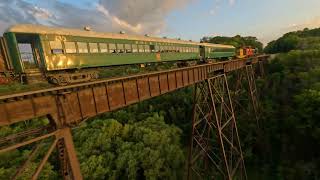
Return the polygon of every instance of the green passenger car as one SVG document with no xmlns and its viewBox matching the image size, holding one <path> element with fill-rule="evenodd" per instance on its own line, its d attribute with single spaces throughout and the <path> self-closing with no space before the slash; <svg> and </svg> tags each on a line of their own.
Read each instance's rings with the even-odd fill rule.
<svg viewBox="0 0 320 180">
<path fill-rule="evenodd" d="M 89 31 L 70 29 L 58 28 L 54 28 L 36 25 L 17 25 L 10 28 L 6 34 L 6 36 L 12 48 L 11 53 L 12 59 L 15 60 L 16 69 L 23 73 L 30 69 L 39 67 L 47 71 L 63 70 L 67 69 L 96 67 L 117 65 L 150 63 L 154 62 L 199 59 L 199 47 L 197 43 L 186 41 L 158 38 L 153 38 L 142 36 L 134 36 L 123 34 L 100 33 Z M 25 51 L 28 47 L 21 49 L 22 45 L 29 45 L 31 50 L 28 55 Z M 30 61 L 35 58 L 34 62 Z"/>
<path fill-rule="evenodd" d="M 122 65 L 156 63 L 160 62 L 181 61 L 198 60 L 201 58 L 227 58 L 235 55 L 235 48 L 231 46 L 205 43 L 201 43 L 172 39 L 122 34 L 104 33 L 91 31 L 74 29 L 48 27 L 44 26 L 27 24 L 19 24 L 8 29 L 4 36 L 8 45 L 8 53 L 16 74 L 40 74 L 50 80 L 69 83 L 74 79 L 80 79 L 76 76 L 83 77 L 87 80 L 97 76 L 88 71 L 100 67 L 120 66 Z M 81 69 L 84 73 L 79 72 Z M 75 74 L 75 69 L 78 74 Z"/>
<path fill-rule="evenodd" d="M 234 46 L 226 45 L 217 44 L 205 43 L 201 43 L 202 47 L 206 49 L 204 50 L 205 54 L 205 58 L 212 59 L 226 59 L 231 58 L 236 56 L 236 49 Z"/>
</svg>

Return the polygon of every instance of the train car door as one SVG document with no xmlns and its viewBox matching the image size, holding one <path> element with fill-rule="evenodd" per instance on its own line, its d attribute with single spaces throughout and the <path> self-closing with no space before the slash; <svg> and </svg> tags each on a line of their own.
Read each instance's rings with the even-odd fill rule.
<svg viewBox="0 0 320 180">
<path fill-rule="evenodd" d="M 3 40 L 2 39 L 4 38 L 0 37 L 0 72 L 2 72 L 6 71 L 6 67 L 5 60 L 3 53 L 3 49 L 2 42 Z"/>
<path fill-rule="evenodd" d="M 27 73 L 32 72 L 39 72 L 42 66 L 40 58 L 40 43 L 39 36 L 35 35 L 23 35 L 17 34 L 16 37 L 18 45 L 19 52 L 22 64 L 23 64 L 24 71 Z"/>
<path fill-rule="evenodd" d="M 205 61 L 206 57 L 205 46 L 201 46 L 199 47 L 200 49 L 200 61 L 203 62 Z"/>
</svg>

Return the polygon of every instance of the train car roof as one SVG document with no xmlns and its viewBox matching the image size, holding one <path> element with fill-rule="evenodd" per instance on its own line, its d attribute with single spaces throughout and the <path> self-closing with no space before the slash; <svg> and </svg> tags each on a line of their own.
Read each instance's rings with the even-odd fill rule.
<svg viewBox="0 0 320 180">
<path fill-rule="evenodd" d="M 77 29 L 54 27 L 45 26 L 41 25 L 25 24 L 18 24 L 11 27 L 6 31 L 9 32 L 17 33 L 38 34 L 49 34 L 62 35 L 77 36 L 84 37 L 105 38 L 117 39 L 134 40 L 144 41 L 155 42 L 172 43 L 183 44 L 194 45 L 198 45 L 201 43 L 188 41 L 174 39 L 164 38 L 154 37 L 150 37 L 138 35 L 119 34 L 113 33 L 99 32 L 89 31 Z"/>
<path fill-rule="evenodd" d="M 218 48 L 236 48 L 234 46 L 230 45 L 217 44 L 207 43 L 200 43 L 201 45 L 209 47 Z"/>
</svg>

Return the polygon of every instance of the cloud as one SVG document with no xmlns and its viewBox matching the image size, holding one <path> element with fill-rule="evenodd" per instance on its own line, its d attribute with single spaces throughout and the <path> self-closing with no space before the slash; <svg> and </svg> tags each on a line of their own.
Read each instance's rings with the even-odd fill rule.
<svg viewBox="0 0 320 180">
<path fill-rule="evenodd" d="M 236 1 L 234 0 L 229 0 L 229 3 L 232 7 L 234 5 Z"/>
<path fill-rule="evenodd" d="M 303 30 L 304 28 L 308 28 L 310 29 L 315 28 L 319 28 L 320 26 L 320 16 L 317 16 L 310 19 L 308 19 L 303 22 L 298 22 L 292 23 L 286 26 L 280 27 L 276 27 L 271 29 L 255 30 L 257 32 L 265 32 L 262 34 L 258 34 L 257 36 L 261 42 L 262 41 L 265 45 L 269 42 L 276 39 L 281 37 L 283 34 L 294 31 Z"/>
<path fill-rule="evenodd" d="M 220 9 L 221 3 L 224 2 L 224 3 L 227 1 L 218 0 L 214 0 L 213 3 L 213 8 L 209 10 L 209 14 L 212 15 L 216 15 Z M 234 5 L 236 1 L 234 0 L 228 0 L 228 4 L 231 6 L 232 6 Z"/>
<path fill-rule="evenodd" d="M 0 3 L 0 33 L 4 32 L 10 25 L 18 23 L 30 23 L 37 24 L 41 23 L 46 24 L 45 20 L 50 19 L 55 19 L 55 17 L 48 9 L 42 8 L 39 7 L 29 3 L 22 0 L 2 0 Z"/>
<path fill-rule="evenodd" d="M 42 19 L 55 18 L 55 17 L 49 10 L 36 6 L 35 5 L 33 9 L 28 11 L 31 15 L 32 13 L 34 17 Z"/>
<path fill-rule="evenodd" d="M 150 34 L 158 33 L 165 28 L 166 23 L 165 19 L 168 14 L 174 10 L 181 8 L 193 1 L 193 0 L 139 0 L 116 0 L 118 1 L 110 0 L 99 0 L 99 8 L 103 7 L 108 13 L 104 13 L 107 17 L 111 18 L 114 25 L 124 29 L 138 33 L 152 33 Z"/>
<path fill-rule="evenodd" d="M 128 29 L 130 31 L 137 33 L 141 32 L 142 28 L 142 25 L 140 23 L 135 25 L 136 26 L 132 25 L 126 21 L 118 18 L 118 17 L 110 15 L 109 11 L 103 6 L 99 5 L 97 5 L 97 10 L 105 15 L 105 17 L 110 19 L 112 22 L 114 27 L 115 26 L 119 26 L 121 28 Z"/>
<path fill-rule="evenodd" d="M 97 31 L 118 31 L 122 30 L 138 34 L 158 34 L 165 30 L 166 26 L 166 22 L 165 19 L 169 13 L 176 9 L 182 8 L 193 0 L 116 0 L 99 0 L 95 6 L 87 8 L 83 8 L 56 0 L 43 2 L 39 1 L 43 6 L 36 5 L 32 3 L 21 0 L 1 0 L 0 5 L 0 33 L 4 31 L 9 25 L 20 23 L 42 24 L 56 26 L 78 28 L 82 28 L 85 26 L 90 26 Z"/>
<path fill-rule="evenodd" d="M 284 31 L 294 31 L 301 30 L 305 28 L 319 28 L 320 26 L 320 16 L 316 16 L 311 19 L 304 21 L 306 22 L 298 23 L 293 23 L 291 24 L 287 27 L 283 28 Z"/>
</svg>

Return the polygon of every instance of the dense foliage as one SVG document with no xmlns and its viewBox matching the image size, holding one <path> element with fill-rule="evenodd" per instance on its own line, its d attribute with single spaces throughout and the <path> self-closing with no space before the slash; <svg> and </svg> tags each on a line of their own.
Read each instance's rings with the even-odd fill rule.
<svg viewBox="0 0 320 180">
<path fill-rule="evenodd" d="M 185 162 L 183 150 L 181 149 L 180 140 L 181 130 L 173 126 L 165 124 L 163 118 L 156 114 L 154 116 L 137 123 L 123 125 L 118 121 L 110 119 L 98 119 L 78 129 L 75 134 L 76 144 L 78 149 L 82 172 L 86 179 L 139 179 L 143 178 L 152 179 L 178 179 L 182 173 L 181 168 Z"/>
<path fill-rule="evenodd" d="M 310 30 L 306 28 L 302 31 L 291 32 L 284 35 L 280 38 L 277 40 L 271 42 L 266 46 L 265 51 L 267 53 L 275 53 L 288 52 L 292 50 L 305 50 L 320 49 L 320 28 Z"/>
<path fill-rule="evenodd" d="M 320 51 L 314 50 L 294 50 L 287 53 L 279 54 L 266 66 L 266 78 L 257 80 L 257 86 L 260 94 L 261 114 L 258 129 L 252 113 L 247 113 L 238 108 L 236 116 L 249 179 L 320 179 Z M 190 137 L 193 96 L 193 88 L 187 88 L 130 106 L 118 111 L 101 115 L 84 123 L 73 131 L 75 145 L 77 150 L 82 172 L 85 179 L 183 179 L 185 175 L 188 144 Z M 19 166 L 30 154 L 32 147 L 28 146 L 0 155 L 0 179 L 7 179 L 13 176 Z M 57 152 L 53 152 L 39 179 L 61 179 L 59 172 L 59 164 L 56 160 Z M 21 132 L 25 127 L 30 128 L 49 123 L 45 120 L 40 119 L 32 122 L 21 123 L 12 127 L 0 127 L 0 138 L 12 133 Z M 35 155 L 27 169 L 22 174 L 21 179 L 29 179 L 44 153 L 49 146 L 49 142 L 44 141 L 42 145 L 42 150 Z M 302 42 L 300 38 L 297 44 L 302 44 L 304 40 L 319 34 L 317 30 L 305 30 L 300 32 L 299 38 L 303 37 Z M 227 44 L 228 38 L 224 39 L 215 38 L 214 42 Z M 231 42 L 236 46 L 242 46 L 241 36 L 239 41 Z M 240 101 L 245 105 L 249 104 L 250 98 L 246 97 L 248 101 Z M 230 88 L 234 83 L 234 79 L 229 78 Z M 284 48 L 285 44 L 281 44 L 281 40 L 276 41 Z M 281 47 L 277 52 L 282 52 Z M 250 109 L 250 105 L 244 107 Z M 253 37 L 252 41 L 257 41 Z M 316 48 L 316 43 L 312 46 Z"/>
<path fill-rule="evenodd" d="M 271 175 L 275 178 L 284 179 L 319 179 L 320 175 L 320 135 L 319 131 L 320 125 L 319 121 L 320 117 L 320 51 L 291 51 L 290 53 L 277 56 L 268 66 L 269 73 L 264 83 L 265 86 L 261 92 L 263 95 L 262 101 L 263 105 L 263 141 L 264 148 L 262 154 L 265 154 L 258 159 L 265 159 L 260 162 L 264 170 L 270 173 L 266 173 L 261 177 L 269 177 L 265 174 Z"/>
<path fill-rule="evenodd" d="M 250 46 L 256 48 L 258 48 L 261 53 L 264 45 L 262 43 L 258 41 L 256 37 L 249 36 L 247 37 L 243 37 L 239 35 L 236 36 L 232 37 L 215 36 L 217 37 L 203 37 L 201 40 L 201 42 L 215 43 L 219 44 L 223 44 L 232 45 L 238 49 L 239 48 L 246 46 Z"/>
</svg>

